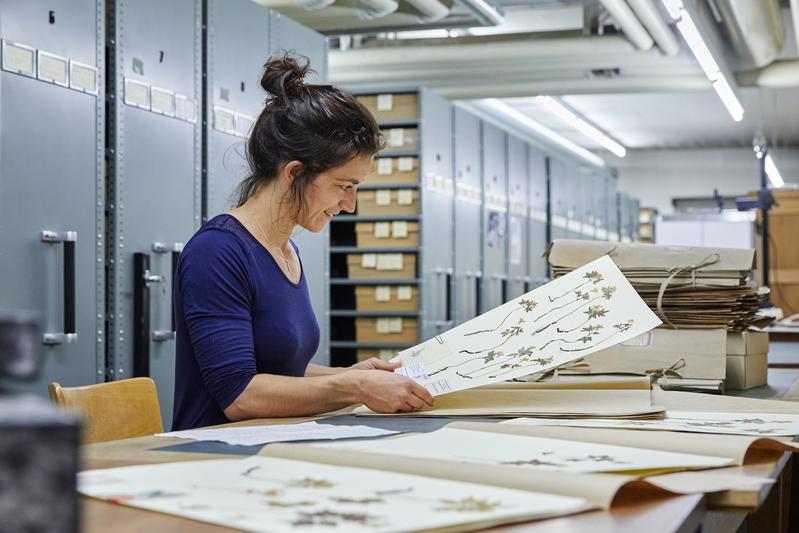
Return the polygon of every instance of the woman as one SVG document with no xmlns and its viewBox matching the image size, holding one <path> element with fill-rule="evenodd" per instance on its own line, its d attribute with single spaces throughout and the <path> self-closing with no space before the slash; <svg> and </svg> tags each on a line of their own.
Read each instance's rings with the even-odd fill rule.
<svg viewBox="0 0 799 533">
<path fill-rule="evenodd" d="M 239 186 L 238 206 L 228 214 L 222 214 L 207 222 L 184 247 L 175 276 L 175 306 L 177 334 L 176 377 L 173 429 L 179 430 L 253 418 L 311 415 L 361 403 L 378 412 L 416 411 L 434 403 L 427 389 L 392 371 L 400 365 L 373 358 L 346 368 L 332 368 L 308 363 L 319 345 L 319 327 L 312 310 L 298 249 L 289 239 L 296 226 L 318 233 L 340 211 L 354 213 L 357 187 L 371 168 L 373 156 L 381 147 L 381 136 L 373 117 L 352 95 L 328 85 L 305 85 L 302 78 L 309 70 L 287 55 L 267 62 L 260 85 L 272 96 L 255 123 L 247 143 L 247 155 L 251 174 Z"/>
</svg>

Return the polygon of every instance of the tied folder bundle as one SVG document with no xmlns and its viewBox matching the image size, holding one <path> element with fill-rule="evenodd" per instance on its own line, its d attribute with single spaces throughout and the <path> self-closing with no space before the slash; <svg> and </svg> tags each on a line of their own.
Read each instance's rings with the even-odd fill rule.
<svg viewBox="0 0 799 533">
<path fill-rule="evenodd" d="M 750 335 L 748 327 L 764 325 L 763 318 L 757 314 L 763 296 L 746 283 L 754 262 L 754 250 L 651 245 L 647 244 L 557 240 L 550 247 L 548 257 L 554 276 L 565 275 L 582 262 L 606 254 L 611 257 L 646 303 L 664 322 L 658 329 L 587 357 L 582 368 L 574 367 L 564 372 L 599 374 L 620 373 L 648 374 L 665 388 L 712 391 L 717 392 L 723 389 L 731 361 L 726 357 L 733 338 Z"/>
<path fill-rule="evenodd" d="M 610 258 L 605 256 L 580 267 L 571 273 L 504 304 L 421 344 L 400 353 L 397 358 L 403 366 L 396 371 L 422 384 L 435 396 L 447 394 L 434 409 L 412 414 L 424 416 L 521 416 L 525 413 L 538 416 L 643 416 L 663 411 L 652 407 L 648 391 L 586 391 L 528 390 L 484 391 L 470 390 L 552 369 L 646 332 L 661 322 L 648 308 Z M 356 410 L 356 414 L 376 414 L 363 407 Z M 623 394 L 643 398 L 643 403 Z"/>
</svg>

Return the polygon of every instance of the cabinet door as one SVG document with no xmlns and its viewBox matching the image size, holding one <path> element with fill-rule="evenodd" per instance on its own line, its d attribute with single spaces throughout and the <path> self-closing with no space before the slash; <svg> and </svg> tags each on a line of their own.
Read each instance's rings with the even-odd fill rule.
<svg viewBox="0 0 799 533">
<path fill-rule="evenodd" d="M 483 160 L 483 252 L 483 299 L 480 312 L 485 312 L 503 303 L 503 295 L 507 280 L 507 265 L 506 261 L 508 225 L 508 191 L 506 145 L 506 133 L 494 126 L 484 122 L 482 126 Z"/>
</svg>

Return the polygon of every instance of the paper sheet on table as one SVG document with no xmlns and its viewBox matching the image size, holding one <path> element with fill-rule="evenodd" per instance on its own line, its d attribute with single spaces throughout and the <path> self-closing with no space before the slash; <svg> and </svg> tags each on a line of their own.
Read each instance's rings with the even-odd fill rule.
<svg viewBox="0 0 799 533">
<path fill-rule="evenodd" d="M 424 386 L 434 395 L 464 390 L 548 370 L 641 334 L 659 325 L 661 321 L 647 306 L 608 256 L 604 256 L 572 272 L 412 348 L 400 352 L 397 358 L 403 365 L 397 372 L 407 375 Z"/>
<path fill-rule="evenodd" d="M 240 445 L 247 446 L 280 442 L 340 439 L 364 437 L 373 437 L 394 434 L 399 432 L 361 425 L 353 426 L 322 424 L 315 422 L 308 422 L 300 424 L 251 426 L 211 429 L 187 430 L 156 434 L 156 436 L 182 438 L 200 441 L 218 441 L 233 445 Z"/>
<path fill-rule="evenodd" d="M 500 524 L 564 515 L 584 510 L 588 506 L 584 499 L 541 492 L 532 492 L 369 469 L 345 467 L 266 457 L 251 457 L 239 460 L 209 460 L 126 467 L 87 471 L 78 474 L 78 490 L 82 494 L 116 503 L 175 515 L 252 532 L 275 533 L 302 531 L 308 533 L 339 531 L 350 533 L 401 532 L 443 530 L 457 531 L 480 529 Z"/>
<path fill-rule="evenodd" d="M 563 419 L 551 419 L 545 420 L 524 418 L 514 419 L 502 422 L 508 424 L 546 425 L 562 426 L 670 431 L 777 437 L 787 437 L 799 435 L 799 415 L 733 412 L 686 412 L 667 412 L 665 418 L 657 420 L 640 420 L 596 419 L 585 420 Z"/>
</svg>

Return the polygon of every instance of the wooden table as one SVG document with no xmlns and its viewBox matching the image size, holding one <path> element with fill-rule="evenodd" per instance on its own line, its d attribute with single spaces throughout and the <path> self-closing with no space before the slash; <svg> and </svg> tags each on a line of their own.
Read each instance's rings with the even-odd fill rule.
<svg viewBox="0 0 799 533">
<path fill-rule="evenodd" d="M 505 531 L 539 533 L 589 532 L 593 533 L 628 532 L 697 532 L 701 526 L 702 533 L 736 531 L 752 509 L 716 507 L 719 502 L 729 501 L 730 494 L 719 493 L 712 495 L 695 494 L 665 498 L 655 501 L 635 500 L 616 505 L 610 511 L 593 511 L 565 517 L 495 528 L 491 531 Z M 236 530 L 169 515 L 122 506 L 88 498 L 82 498 L 83 531 L 87 533 L 158 531 L 163 532 L 190 531 L 200 533 L 222 533 Z M 128 465 L 206 459 L 237 459 L 241 456 L 153 450 L 162 447 L 185 442 L 181 439 L 144 437 L 84 446 L 82 450 L 83 469 L 102 468 Z M 780 480 L 774 485 L 763 488 L 756 498 L 762 504 L 763 512 L 750 515 L 749 522 L 763 526 L 749 531 L 788 531 L 788 510 L 796 505 L 789 505 L 793 466 L 791 455 L 786 453 L 774 464 L 758 465 L 758 473 Z M 310 418 L 259 420 L 235 424 L 230 426 L 269 423 L 289 423 L 316 419 Z"/>
</svg>

